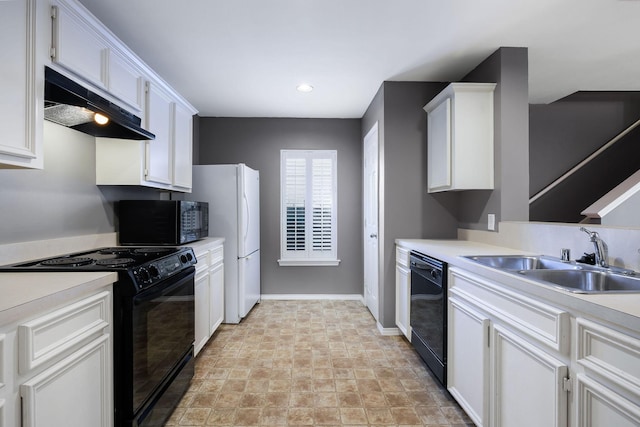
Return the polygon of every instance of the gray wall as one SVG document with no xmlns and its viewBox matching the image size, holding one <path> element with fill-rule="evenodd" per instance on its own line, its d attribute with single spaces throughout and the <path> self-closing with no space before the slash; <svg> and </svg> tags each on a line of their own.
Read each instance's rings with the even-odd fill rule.
<svg viewBox="0 0 640 427">
<path fill-rule="evenodd" d="M 362 223 L 362 163 L 361 124 L 359 119 L 292 119 L 270 118 L 224 118 L 202 117 L 200 123 L 199 164 L 217 164 L 244 163 L 261 172 L 261 258 L 262 294 L 363 294 Z M 280 164 L 280 149 L 334 149 L 338 151 L 338 256 L 342 263 L 336 267 L 280 267 L 277 263 L 280 253 Z"/>
<path fill-rule="evenodd" d="M 395 327 L 395 238 L 455 238 L 457 228 L 457 199 L 455 194 L 428 195 L 426 181 L 426 114 L 422 107 L 445 87 L 446 83 L 400 82 L 384 82 L 362 119 L 362 136 L 366 134 L 377 120 L 379 128 L 380 173 L 380 208 L 379 217 L 380 237 L 379 241 L 380 257 L 379 321 L 384 328 Z"/>
<path fill-rule="evenodd" d="M 487 230 L 487 215 L 493 212 L 496 216 L 496 225 L 501 221 L 526 221 L 529 217 L 528 197 L 529 193 L 529 121 L 528 98 L 528 54 L 526 48 L 500 48 L 461 80 L 469 82 L 493 82 L 497 83 L 494 95 L 494 144 L 495 188 L 491 191 L 466 191 L 460 193 L 459 228 Z"/>
<path fill-rule="evenodd" d="M 527 48 L 500 48 L 465 77 L 461 81 L 497 82 L 494 101 L 495 161 L 495 189 L 491 191 L 474 191 L 428 194 L 426 187 L 426 114 L 422 107 L 443 89 L 448 83 L 400 82 L 384 82 L 362 119 L 362 137 L 366 134 L 377 120 L 379 124 L 381 193 L 379 219 L 380 227 L 380 312 L 379 321 L 383 327 L 393 327 L 395 323 L 395 255 L 394 241 L 398 238 L 456 238 L 458 228 L 487 229 L 487 213 L 496 213 L 496 220 L 528 220 L 528 69 Z"/>
<path fill-rule="evenodd" d="M 583 92 L 574 94 L 568 97 L 548 105 L 530 105 L 530 194 L 534 195 L 596 150 L 640 117 L 640 93 Z"/>
<path fill-rule="evenodd" d="M 114 201 L 127 198 L 159 198 L 159 193 L 154 190 L 135 187 L 98 187 L 95 183 L 95 142 L 94 137 L 45 121 L 43 138 L 44 144 L 44 170 L 12 169 L 0 169 L 0 244 L 4 244 L 93 234 L 114 232 L 117 223 L 114 213 Z"/>
</svg>

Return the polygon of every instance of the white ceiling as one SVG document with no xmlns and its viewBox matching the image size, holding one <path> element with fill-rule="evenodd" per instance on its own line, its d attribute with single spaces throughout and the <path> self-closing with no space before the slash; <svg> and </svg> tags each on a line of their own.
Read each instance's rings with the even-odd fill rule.
<svg viewBox="0 0 640 427">
<path fill-rule="evenodd" d="M 529 48 L 529 81 L 530 103 L 548 103 L 579 90 L 640 90 L 640 0 L 263 0 L 80 0 L 85 6 L 197 108 L 201 116 L 240 117 L 306 117 L 361 118 L 383 81 L 454 81 L 462 77 L 501 46 Z M 294 87 L 301 82 L 312 84 L 316 90 L 307 94 L 297 92 Z"/>
</svg>

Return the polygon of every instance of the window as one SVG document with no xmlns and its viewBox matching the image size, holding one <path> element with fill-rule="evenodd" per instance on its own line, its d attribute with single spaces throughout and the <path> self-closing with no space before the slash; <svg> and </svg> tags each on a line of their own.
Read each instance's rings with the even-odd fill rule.
<svg viewBox="0 0 640 427">
<path fill-rule="evenodd" d="M 283 266 L 300 265 L 338 265 L 336 240 L 337 234 L 337 211 L 336 207 L 337 195 L 337 152 L 333 150 L 281 150 L 281 258 L 278 263 Z"/>
</svg>

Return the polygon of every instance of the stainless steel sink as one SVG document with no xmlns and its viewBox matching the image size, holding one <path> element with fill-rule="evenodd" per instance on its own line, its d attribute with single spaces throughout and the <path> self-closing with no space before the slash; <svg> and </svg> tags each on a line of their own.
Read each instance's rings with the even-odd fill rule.
<svg viewBox="0 0 640 427">
<path fill-rule="evenodd" d="M 640 292 L 640 275 L 636 275 L 633 271 L 614 267 L 606 268 L 584 264 L 580 264 L 573 261 L 562 261 L 561 259 L 542 255 L 502 255 L 498 256 L 488 255 L 486 256 L 466 256 L 466 258 L 486 266 L 514 274 L 518 274 L 546 285 L 576 293 L 625 293 Z"/>
<path fill-rule="evenodd" d="M 640 277 L 613 273 L 608 271 L 593 269 L 582 269 L 580 270 L 521 270 L 518 273 L 528 278 L 552 284 L 557 287 L 576 293 L 611 293 L 640 292 Z"/>
<path fill-rule="evenodd" d="M 486 256 L 467 256 L 466 258 L 484 265 L 490 267 L 506 270 L 528 270 L 555 269 L 569 270 L 580 269 L 581 266 L 571 262 L 561 260 L 556 258 L 540 255 L 531 256 L 525 255 L 502 255 L 498 256 L 488 255 Z"/>
</svg>

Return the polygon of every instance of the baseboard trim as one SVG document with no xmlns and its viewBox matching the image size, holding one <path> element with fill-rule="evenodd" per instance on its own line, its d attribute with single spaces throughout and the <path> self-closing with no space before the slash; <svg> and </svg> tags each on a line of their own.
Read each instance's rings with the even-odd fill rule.
<svg viewBox="0 0 640 427">
<path fill-rule="evenodd" d="M 262 294 L 261 297 L 262 300 L 350 300 L 359 301 L 364 304 L 364 299 L 363 295 L 355 294 Z"/>
<path fill-rule="evenodd" d="M 377 328 L 381 334 L 381 335 L 386 336 L 393 336 L 402 335 L 401 331 L 396 327 L 388 328 L 384 328 L 379 322 L 375 322 L 377 323 Z"/>
</svg>

